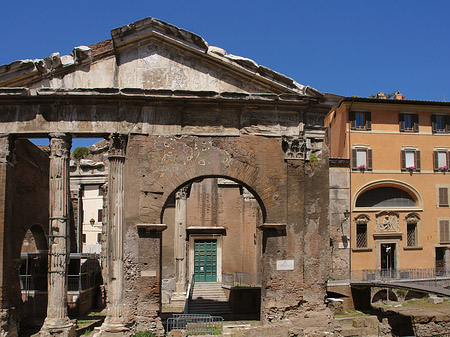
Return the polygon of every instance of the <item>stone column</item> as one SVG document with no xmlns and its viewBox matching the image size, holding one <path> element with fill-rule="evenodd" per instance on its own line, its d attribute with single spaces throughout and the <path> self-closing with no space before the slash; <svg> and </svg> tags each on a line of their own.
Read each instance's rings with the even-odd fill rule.
<svg viewBox="0 0 450 337">
<path fill-rule="evenodd" d="M 69 163 L 70 157 L 71 139 L 70 135 L 57 133 L 49 135 L 50 139 L 50 166 L 49 197 L 49 250 L 48 285 L 48 296 L 47 315 L 39 336 L 75 336 L 75 327 L 68 317 L 67 310 L 67 267 L 69 259 L 69 246 L 70 242 L 69 229 L 69 203 L 70 199 L 69 194 L 70 190 L 69 183 Z"/>
<path fill-rule="evenodd" d="M 18 273 L 16 274 L 14 268 L 12 248 L 13 246 L 11 242 L 12 238 L 12 198 L 11 193 L 13 181 L 12 177 L 14 166 L 13 153 L 14 140 L 8 135 L 0 135 L 0 336 L 8 336 L 16 337 L 18 333 L 17 303 L 20 299 L 20 289 L 18 289 Z"/>
<path fill-rule="evenodd" d="M 186 259 L 186 233 L 187 211 L 187 205 L 188 185 L 178 191 L 176 194 L 175 209 L 175 238 L 174 242 L 175 254 L 176 282 L 176 287 L 175 292 L 172 298 L 172 301 L 181 301 L 184 303 L 186 295 L 187 268 Z"/>
<path fill-rule="evenodd" d="M 108 196 L 108 216 L 107 227 L 108 225 L 107 269 L 109 273 L 107 287 L 107 316 L 101 328 L 100 335 L 104 332 L 111 333 L 120 333 L 129 329 L 125 325 L 123 307 L 124 278 L 123 245 L 123 220 L 124 198 L 123 172 L 124 168 L 126 144 L 127 144 L 127 136 L 118 134 L 112 134 L 109 140 L 109 165 Z"/>
<path fill-rule="evenodd" d="M 450 249 L 445 249 L 444 254 L 443 261 L 444 259 L 444 271 L 445 275 L 448 275 L 450 271 Z"/>
</svg>

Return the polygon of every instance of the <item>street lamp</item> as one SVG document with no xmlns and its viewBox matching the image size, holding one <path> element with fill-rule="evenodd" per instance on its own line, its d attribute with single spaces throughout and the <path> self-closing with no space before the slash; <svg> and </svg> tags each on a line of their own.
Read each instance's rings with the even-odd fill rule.
<svg viewBox="0 0 450 337">
<path fill-rule="evenodd" d="M 389 281 L 390 277 L 389 262 L 390 258 L 391 246 L 386 246 L 386 247 L 387 271 L 386 276 L 387 274 L 387 278 Z M 389 288 L 386 288 L 387 298 L 387 306 L 389 303 Z"/>
<path fill-rule="evenodd" d="M 90 222 L 91 226 L 94 226 L 95 222 L 96 221 L 92 218 L 91 217 Z"/>
</svg>

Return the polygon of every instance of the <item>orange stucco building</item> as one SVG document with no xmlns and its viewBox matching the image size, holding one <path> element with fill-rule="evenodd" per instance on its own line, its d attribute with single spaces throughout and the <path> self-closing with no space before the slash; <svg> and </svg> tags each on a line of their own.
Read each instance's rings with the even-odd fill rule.
<svg viewBox="0 0 450 337">
<path fill-rule="evenodd" d="M 349 264 L 352 278 L 365 277 L 388 271 L 391 275 L 410 274 L 415 270 L 428 268 L 440 272 L 449 269 L 450 263 L 449 255 L 450 243 L 449 225 L 450 219 L 449 199 L 450 179 L 450 103 L 405 100 L 399 94 L 396 99 L 345 98 L 326 116 L 325 124 L 328 128 L 327 141 L 331 158 L 349 158 L 348 181 L 349 198 L 348 203 L 349 219 Z"/>
</svg>

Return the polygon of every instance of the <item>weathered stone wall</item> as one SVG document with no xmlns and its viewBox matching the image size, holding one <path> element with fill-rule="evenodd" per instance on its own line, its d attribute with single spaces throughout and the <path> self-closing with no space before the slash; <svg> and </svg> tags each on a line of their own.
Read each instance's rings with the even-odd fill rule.
<svg viewBox="0 0 450 337">
<path fill-rule="evenodd" d="M 26 233 L 30 228 L 38 249 L 45 251 L 45 234 L 48 234 L 48 196 L 49 190 L 48 183 L 49 161 L 48 156 L 27 140 L 12 140 L 5 137 L 1 139 L 5 145 L 2 156 L 4 160 L 0 164 L 0 181 L 1 185 L 0 204 L 0 220 L 1 238 L 0 245 L 2 261 L 0 273 L 1 282 L 0 291 L 0 305 L 5 319 L 1 320 L 0 333 L 8 329 L 15 329 L 15 318 L 21 301 L 19 277 L 20 257 L 22 243 Z"/>
<path fill-rule="evenodd" d="M 125 300 L 130 309 L 130 319 L 139 325 L 147 325 L 149 315 L 155 317 L 160 308 L 159 302 L 161 271 L 160 261 L 161 233 L 138 233 L 137 224 L 160 224 L 164 204 L 170 195 L 184 185 L 200 177 L 222 176 L 236 180 L 249 188 L 260 201 L 264 222 L 285 225 L 285 230 L 265 230 L 263 238 L 263 285 L 262 304 L 263 320 L 273 322 L 287 319 L 303 321 L 309 315 L 315 323 L 327 324 L 329 317 L 324 305 L 325 283 L 328 276 L 329 247 L 328 224 L 328 157 L 326 148 L 319 144 L 318 160 L 313 163 L 292 159 L 286 161 L 280 138 L 248 136 L 215 138 L 188 136 L 173 137 L 133 135 L 129 137 L 125 167 L 125 249 L 126 263 Z M 276 270 L 278 260 L 294 261 L 292 270 Z"/>
</svg>

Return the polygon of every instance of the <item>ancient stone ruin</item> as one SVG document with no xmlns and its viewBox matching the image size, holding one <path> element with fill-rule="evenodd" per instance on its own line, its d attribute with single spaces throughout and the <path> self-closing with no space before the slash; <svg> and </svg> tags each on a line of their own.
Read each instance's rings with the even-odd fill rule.
<svg viewBox="0 0 450 337">
<path fill-rule="evenodd" d="M 74 328 L 67 314 L 67 257 L 71 238 L 69 224 L 69 158 L 72 138 L 103 137 L 108 140 L 109 173 L 105 222 L 106 234 L 102 263 L 107 293 L 107 316 L 99 334 L 145 330 L 162 331 L 160 314 L 164 280 L 173 278 L 172 300 L 182 300 L 194 271 L 193 251 L 195 243 L 209 242 L 221 247 L 214 252 L 224 261 L 222 266 L 216 265 L 212 281 L 221 281 L 221 271 L 240 272 L 229 260 L 233 256 L 247 254 L 246 263 L 252 271 L 261 273 L 260 316 L 264 324 L 287 322 L 299 327 L 329 325 L 331 317 L 324 303 L 329 262 L 328 193 L 328 155 L 324 140 L 323 117 L 329 109 L 326 95 L 245 58 L 229 54 L 219 47 L 211 47 L 199 36 L 153 18 L 149 18 L 112 30 L 111 39 L 88 47 L 76 47 L 71 55 L 60 56 L 57 52 L 46 59 L 20 61 L 0 67 L 0 174 L 2 187 L 0 201 L 1 335 L 16 336 L 19 322 L 18 270 L 15 261 L 20 258 L 20 248 L 24 233 L 15 235 L 17 225 L 28 228 L 34 224 L 25 219 L 19 225 L 14 215 L 20 208 L 12 197 L 14 188 L 22 177 L 15 175 L 18 144 L 22 138 L 50 137 L 49 194 L 49 214 L 42 212 L 48 223 L 40 221 L 44 232 L 48 234 L 48 307 L 41 335 L 73 336 Z M 218 184 L 234 186 L 250 198 L 258 220 L 241 220 L 246 245 L 231 245 L 229 238 L 240 235 L 240 225 L 231 225 L 230 217 L 216 215 L 195 223 L 188 194 L 199 190 L 208 179 Z M 168 250 L 168 258 L 163 258 L 162 246 Z M 219 205 L 208 201 L 213 210 Z"/>
</svg>

